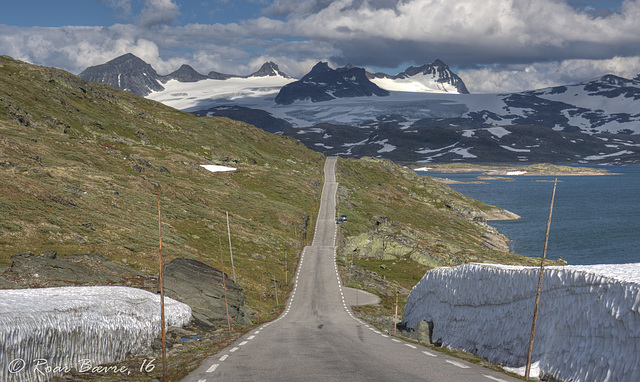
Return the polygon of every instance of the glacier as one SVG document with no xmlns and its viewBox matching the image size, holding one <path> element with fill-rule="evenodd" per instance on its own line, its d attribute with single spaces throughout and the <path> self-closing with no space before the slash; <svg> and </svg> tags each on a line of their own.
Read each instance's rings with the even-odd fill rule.
<svg viewBox="0 0 640 382">
<path fill-rule="evenodd" d="M 0 381 L 45 381 L 73 368 L 79 371 L 88 361 L 94 366 L 123 360 L 129 355 L 143 354 L 151 351 L 153 342 L 161 331 L 160 312 L 160 295 L 134 288 L 115 286 L 89 286 L 85 287 L 67 287 L 9 290 L 0 290 Z M 191 319 L 191 307 L 165 296 L 165 326 L 185 326 Z"/>
<path fill-rule="evenodd" d="M 640 263 L 598 265 L 545 267 L 543 285 L 534 346 L 533 359 L 540 371 L 540 376 L 550 376 L 558 380 L 611 382 L 616 381 L 640 381 Z M 402 323 L 411 328 L 421 321 L 433 322 L 432 340 L 450 348 L 457 348 L 475 354 L 492 362 L 513 369 L 522 368 L 526 363 L 536 293 L 540 271 L 538 267 L 529 267 L 471 263 L 449 268 L 444 267 L 430 270 L 412 290 L 408 298 Z"/>
</svg>

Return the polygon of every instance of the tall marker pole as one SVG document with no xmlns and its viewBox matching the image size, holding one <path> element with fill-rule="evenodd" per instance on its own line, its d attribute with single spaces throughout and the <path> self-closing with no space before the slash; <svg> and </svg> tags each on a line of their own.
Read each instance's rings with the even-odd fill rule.
<svg viewBox="0 0 640 382">
<path fill-rule="evenodd" d="M 224 292 L 225 298 L 225 303 L 226 313 L 228 324 L 228 329 L 230 333 L 232 331 L 230 322 L 230 318 L 229 314 L 227 297 L 226 280 L 224 270 L 224 265 L 222 251 L 221 243 L 221 239 L 219 239 L 219 243 L 221 260 L 222 275 Z"/>
<path fill-rule="evenodd" d="M 237 283 L 235 269 L 233 261 L 233 256 L 231 244 L 231 237 L 230 232 L 229 217 L 228 212 L 226 212 L 227 225 L 228 229 L 228 235 L 230 250 L 231 262 L 232 266 L 232 270 L 233 274 L 234 282 Z"/>
<path fill-rule="evenodd" d="M 544 268 L 544 264 L 546 256 L 548 240 L 550 230 L 550 226 L 553 209 L 555 195 L 557 182 L 557 178 L 555 177 L 550 209 L 546 231 L 543 253 L 540 270 L 539 280 L 536 297 L 530 340 L 529 344 L 525 374 L 525 380 L 529 380 L 529 377 L 531 368 L 534 340 L 536 328 L 539 305 L 542 286 Z"/>
<path fill-rule="evenodd" d="M 158 188 L 158 212 L 159 234 L 159 285 L 160 291 L 161 313 L 161 330 L 162 352 L 163 382 L 167 382 L 166 348 L 165 316 L 164 311 L 164 296 L 163 273 L 162 245 L 162 228 L 161 230 L 162 222 L 161 218 L 160 195 L 160 188 Z"/>
</svg>

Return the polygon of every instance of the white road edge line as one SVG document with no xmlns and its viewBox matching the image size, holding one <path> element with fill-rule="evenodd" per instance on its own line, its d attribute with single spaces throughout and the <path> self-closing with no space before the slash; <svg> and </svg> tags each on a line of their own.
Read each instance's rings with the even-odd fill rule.
<svg viewBox="0 0 640 382">
<path fill-rule="evenodd" d="M 229 356 L 230 355 L 224 355 L 219 359 L 222 363 L 222 361 L 226 360 Z"/>
<path fill-rule="evenodd" d="M 457 367 L 464 369 L 470 368 L 471 367 L 458 362 L 449 360 L 445 360 L 446 362 L 451 364 Z"/>
<path fill-rule="evenodd" d="M 230 352 L 234 352 L 240 349 L 238 348 L 240 347 L 235 347 L 231 349 Z"/>
<path fill-rule="evenodd" d="M 429 352 L 427 351 L 422 351 L 422 353 L 428 356 L 433 357 L 437 357 L 437 355 Z"/>
<path fill-rule="evenodd" d="M 220 364 L 214 364 L 205 372 L 207 373 L 211 373 L 216 370 L 219 365 Z"/>
</svg>

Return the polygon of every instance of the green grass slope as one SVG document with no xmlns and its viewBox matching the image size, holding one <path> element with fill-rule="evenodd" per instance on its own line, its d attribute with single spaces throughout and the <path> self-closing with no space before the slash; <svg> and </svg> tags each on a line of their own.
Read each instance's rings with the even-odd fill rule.
<svg viewBox="0 0 640 382">
<path fill-rule="evenodd" d="M 177 257 L 194 258 L 220 269 L 220 241 L 227 271 L 231 275 L 226 222 L 226 211 L 230 217 L 235 266 L 239 284 L 245 289 L 249 305 L 257 306 L 261 270 L 264 266 L 265 280 L 284 280 L 285 252 L 291 260 L 301 247 L 313 223 L 321 190 L 323 157 L 292 139 L 267 133 L 248 125 L 226 119 L 200 118 L 104 85 L 85 82 L 78 77 L 56 69 L 35 66 L 0 56 L 0 265 L 10 264 L 10 256 L 16 252 L 56 250 L 60 257 L 76 253 L 99 253 L 149 274 L 157 274 L 158 234 L 158 187 L 163 218 L 163 250 L 165 263 Z M 234 173 L 213 173 L 201 168 L 201 164 L 219 164 L 239 168 Z M 274 290 L 265 288 L 264 293 L 273 300 Z"/>
</svg>

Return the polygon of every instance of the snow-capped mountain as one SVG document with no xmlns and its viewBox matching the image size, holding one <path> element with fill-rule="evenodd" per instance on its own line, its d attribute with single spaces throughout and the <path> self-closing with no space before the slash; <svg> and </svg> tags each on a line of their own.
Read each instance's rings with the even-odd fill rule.
<svg viewBox="0 0 640 382">
<path fill-rule="evenodd" d="M 412 67 L 395 76 L 375 75 L 371 82 L 363 69 L 351 67 L 332 69 L 325 63 L 319 63 L 299 81 L 286 76 L 271 62 L 252 75 L 187 82 L 183 74 L 194 73 L 187 67 L 181 67 L 179 75 L 158 76 L 149 66 L 132 65 L 138 75 L 137 82 L 153 78 L 160 89 L 148 90 L 147 97 L 176 108 L 204 116 L 224 116 L 250 123 L 268 131 L 292 136 L 314 149 L 325 153 L 349 156 L 377 156 L 406 161 L 477 161 L 595 163 L 640 163 L 640 77 L 629 79 L 607 75 L 583 83 L 507 94 L 466 94 L 464 84 L 456 86 L 455 76 L 442 61 L 437 60 L 432 64 L 416 68 Z M 128 73 L 103 74 L 97 79 L 112 79 L 111 83 L 133 89 Z M 439 83 L 446 91 L 429 88 L 432 83 Z M 387 81 L 386 87 L 377 85 L 374 81 Z"/>
<path fill-rule="evenodd" d="M 278 66 L 274 63 L 270 61 L 263 64 L 261 68 L 257 71 L 246 77 L 276 77 L 291 78 L 280 70 Z"/>
<path fill-rule="evenodd" d="M 392 91 L 430 92 L 468 94 L 469 93 L 462 79 L 456 74 L 451 71 L 448 65 L 438 59 L 432 63 L 423 65 L 419 67 L 412 66 L 395 76 L 391 76 L 384 73 L 367 73 L 367 77 L 381 88 Z"/>
<path fill-rule="evenodd" d="M 332 69 L 324 62 L 320 62 L 313 67 L 311 71 L 298 81 L 293 82 L 284 86 L 275 99 L 276 104 L 283 105 L 288 105 L 298 101 L 310 100 L 313 102 L 320 102 L 340 98 L 369 97 L 374 95 L 379 96 L 388 96 L 389 92 L 380 88 L 369 80 L 364 69 L 354 67 L 350 65 L 342 68 Z"/>
<path fill-rule="evenodd" d="M 167 75 L 160 75 L 146 62 L 134 55 L 129 53 L 114 59 L 104 64 L 90 67 L 84 70 L 80 75 L 84 80 L 101 83 L 145 97 L 155 92 L 161 92 L 166 90 L 165 85 L 172 80 L 181 83 L 195 83 L 208 80 L 226 80 L 236 78 L 245 78 L 276 77 L 287 79 L 292 79 L 281 71 L 275 63 L 267 61 L 258 71 L 246 76 L 239 76 L 220 73 L 212 71 L 207 75 L 200 74 L 190 66 L 185 64 L 175 71 Z M 277 83 L 281 87 L 290 81 Z M 267 84 L 269 88 L 274 84 Z"/>
</svg>

